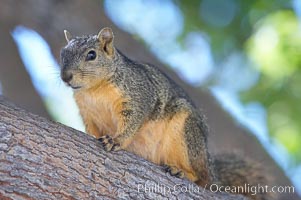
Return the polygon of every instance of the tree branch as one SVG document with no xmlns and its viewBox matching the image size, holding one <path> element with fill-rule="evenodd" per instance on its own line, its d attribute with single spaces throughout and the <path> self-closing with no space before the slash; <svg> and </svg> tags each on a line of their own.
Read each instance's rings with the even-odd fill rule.
<svg viewBox="0 0 301 200">
<path fill-rule="evenodd" d="M 174 199 L 178 198 L 183 199 L 244 199 L 243 197 L 231 195 L 224 193 L 214 193 L 207 191 L 186 180 L 182 180 L 165 174 L 160 167 L 134 155 L 125 151 L 113 152 L 105 152 L 100 145 L 95 139 L 88 135 L 65 126 L 27 112 L 15 106 L 4 99 L 0 97 L 0 199 L 117 199 Z"/>
</svg>

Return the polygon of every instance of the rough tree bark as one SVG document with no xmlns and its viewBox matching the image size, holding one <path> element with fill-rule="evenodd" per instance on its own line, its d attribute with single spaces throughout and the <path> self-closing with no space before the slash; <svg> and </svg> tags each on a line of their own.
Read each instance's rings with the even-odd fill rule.
<svg viewBox="0 0 301 200">
<path fill-rule="evenodd" d="M 224 193 L 213 193 L 200 188 L 197 192 L 197 186 L 186 180 L 177 179 L 166 174 L 162 171 L 162 168 L 145 160 L 127 152 L 122 151 L 110 153 L 104 151 L 96 140 L 88 135 L 58 123 L 52 122 L 46 119 L 30 113 L 16 107 L 2 98 L 0 98 L 0 199 L 117 199 L 197 199 L 245 199 L 244 197 L 231 195 Z M 144 191 L 148 187 L 153 187 L 153 191 Z M 168 192 L 167 188 L 171 188 L 172 193 Z M 156 183 L 158 188 L 154 189 Z M 194 190 L 188 188 L 193 186 Z M 175 185 L 177 189 L 173 190 Z M 188 189 L 187 193 L 184 189 Z"/>
</svg>

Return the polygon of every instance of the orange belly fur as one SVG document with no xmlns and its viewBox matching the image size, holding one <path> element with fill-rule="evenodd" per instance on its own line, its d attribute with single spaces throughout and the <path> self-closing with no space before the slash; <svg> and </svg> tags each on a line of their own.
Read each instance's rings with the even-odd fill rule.
<svg viewBox="0 0 301 200">
<path fill-rule="evenodd" d="M 182 111 L 177 113 L 171 117 L 155 120 L 145 122 L 129 144 L 125 149 L 126 150 L 157 164 L 167 164 L 171 166 L 175 166 L 183 170 L 188 178 L 193 181 L 197 180 L 196 175 L 190 164 L 184 136 L 184 127 L 185 121 L 188 116 L 187 112 Z M 122 126 L 123 126 L 121 113 L 123 103 L 127 101 L 123 96 L 121 91 L 113 85 L 105 81 L 98 83 L 97 87 L 88 89 L 83 91 L 76 92 L 74 96 L 79 107 L 81 115 L 85 124 L 87 132 L 97 138 L 107 134 L 113 137 L 113 138 L 117 136 L 118 130 L 122 130 Z"/>
</svg>

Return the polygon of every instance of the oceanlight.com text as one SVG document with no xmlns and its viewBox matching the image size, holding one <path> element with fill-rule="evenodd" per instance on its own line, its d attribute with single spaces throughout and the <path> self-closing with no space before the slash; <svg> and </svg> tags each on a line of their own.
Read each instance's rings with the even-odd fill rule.
<svg viewBox="0 0 301 200">
<path fill-rule="evenodd" d="M 177 184 L 172 186 L 168 186 L 163 184 L 147 183 L 149 184 L 138 184 L 137 187 L 138 192 L 149 193 L 160 193 L 163 195 L 167 195 L 171 193 L 173 194 L 186 193 L 202 193 L 206 190 L 216 193 L 216 192 L 239 193 L 249 194 L 253 195 L 265 193 L 293 193 L 296 191 L 295 190 L 294 186 L 278 186 L 262 185 L 260 184 L 256 185 L 252 185 L 246 184 L 239 186 L 221 186 L 217 184 L 205 185 L 205 187 L 203 188 L 198 186 L 194 184 Z"/>
</svg>

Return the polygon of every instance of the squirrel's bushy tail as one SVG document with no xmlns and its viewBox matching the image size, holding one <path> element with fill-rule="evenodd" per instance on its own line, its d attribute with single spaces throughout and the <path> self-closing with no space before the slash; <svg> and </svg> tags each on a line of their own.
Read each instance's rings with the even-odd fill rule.
<svg viewBox="0 0 301 200">
<path fill-rule="evenodd" d="M 245 195 L 251 199 L 258 200 L 264 200 L 277 199 L 277 194 L 269 192 L 270 184 L 272 180 L 267 174 L 265 169 L 260 164 L 248 159 L 244 158 L 235 154 L 231 154 L 227 155 L 223 154 L 224 155 L 217 155 L 213 157 L 213 162 L 215 173 L 217 177 L 219 187 L 225 189 L 226 187 L 230 188 L 232 193 L 237 193 Z"/>
</svg>

